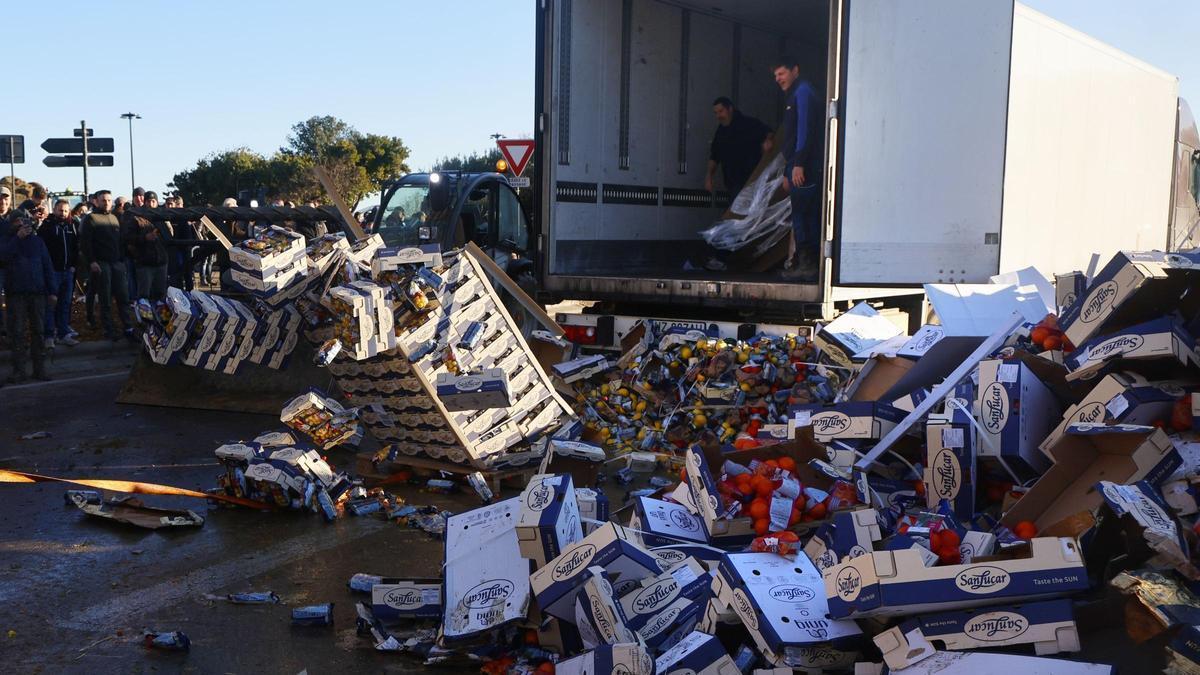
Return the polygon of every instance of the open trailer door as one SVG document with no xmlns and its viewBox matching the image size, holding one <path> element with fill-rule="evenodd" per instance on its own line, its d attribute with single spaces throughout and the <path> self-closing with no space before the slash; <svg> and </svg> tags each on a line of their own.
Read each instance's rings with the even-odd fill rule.
<svg viewBox="0 0 1200 675">
<path fill-rule="evenodd" d="M 836 284 L 881 286 L 935 282 L 981 282 L 998 272 L 1009 73 L 1014 5 L 1013 1 L 965 2 L 958 0 L 924 0 L 918 3 L 889 0 L 844 0 L 842 9 L 841 74 L 836 206 L 834 213 L 834 278 Z"/>
</svg>

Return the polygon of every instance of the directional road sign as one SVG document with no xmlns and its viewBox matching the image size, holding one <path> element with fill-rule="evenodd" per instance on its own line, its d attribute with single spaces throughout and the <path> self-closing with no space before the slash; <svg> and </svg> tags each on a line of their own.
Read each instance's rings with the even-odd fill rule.
<svg viewBox="0 0 1200 675">
<path fill-rule="evenodd" d="M 83 138 L 51 138 L 44 141 L 40 147 L 48 153 L 83 153 Z M 88 153 L 110 153 L 115 151 L 114 138 L 93 138 L 88 139 Z"/>
<path fill-rule="evenodd" d="M 509 167 L 515 176 L 520 177 L 533 155 L 535 141 L 528 139 L 497 139 L 497 144 Z"/>
<path fill-rule="evenodd" d="M 83 155 L 48 155 L 42 160 L 45 166 L 54 168 L 71 167 L 83 167 Z M 87 165 L 90 167 L 109 167 L 114 166 L 114 160 L 112 155 L 89 155 Z"/>
<path fill-rule="evenodd" d="M 74 129 L 72 134 L 76 137 L 82 137 L 84 134 L 84 129 Z M 89 128 L 86 128 L 86 134 L 89 138 L 93 136 L 93 129 Z"/>
<path fill-rule="evenodd" d="M 5 163 L 17 164 L 25 162 L 25 156 L 24 135 L 0 135 L 0 162 Z"/>
</svg>

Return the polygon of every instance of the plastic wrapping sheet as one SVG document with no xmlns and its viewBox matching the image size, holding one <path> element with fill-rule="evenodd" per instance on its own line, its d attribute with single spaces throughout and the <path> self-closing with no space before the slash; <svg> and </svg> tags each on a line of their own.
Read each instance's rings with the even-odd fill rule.
<svg viewBox="0 0 1200 675">
<path fill-rule="evenodd" d="M 731 205 L 730 213 L 747 215 L 719 221 L 700 233 L 710 245 L 717 249 L 733 251 L 741 249 L 751 243 L 755 244 L 754 255 L 763 254 L 789 233 L 791 226 L 791 199 L 784 198 L 772 203 L 771 199 L 778 188 L 786 166 L 781 156 L 776 156 L 760 174 L 740 191 Z"/>
</svg>

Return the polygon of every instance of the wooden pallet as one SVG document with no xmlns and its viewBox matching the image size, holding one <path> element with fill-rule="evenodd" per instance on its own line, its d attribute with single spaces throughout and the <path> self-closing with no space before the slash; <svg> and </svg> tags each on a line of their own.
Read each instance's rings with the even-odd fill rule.
<svg viewBox="0 0 1200 675">
<path fill-rule="evenodd" d="M 526 441 L 576 419 L 573 410 L 554 388 L 553 382 L 522 335 L 521 330 L 501 301 L 488 276 L 486 255 L 474 247 L 446 254 L 447 268 L 437 271 L 445 281 L 436 306 L 421 324 L 398 331 L 396 349 L 362 361 L 339 358 L 329 368 L 352 405 L 362 407 L 364 426 L 383 444 L 397 444 L 407 456 L 489 471 L 523 470 L 526 465 L 536 464 Z M 443 358 L 449 345 L 457 345 L 473 321 L 485 324 L 482 339 L 473 350 L 459 350 L 460 367 L 473 371 L 499 367 L 508 374 L 513 403 L 510 407 L 479 410 L 449 411 L 437 397 L 435 384 L 438 375 L 449 372 Z"/>
<path fill-rule="evenodd" d="M 371 483 L 388 483 L 399 471 L 408 470 L 417 476 L 439 477 L 445 473 L 449 473 L 461 478 L 476 472 L 481 472 L 494 494 L 499 495 L 504 482 L 509 481 L 510 486 L 523 489 L 531 477 L 539 472 L 539 465 L 500 470 L 481 470 L 470 466 L 431 459 L 426 457 L 405 455 L 393 461 L 383 463 L 377 467 L 372 461 L 376 453 L 365 452 L 356 454 L 355 473 Z"/>
</svg>

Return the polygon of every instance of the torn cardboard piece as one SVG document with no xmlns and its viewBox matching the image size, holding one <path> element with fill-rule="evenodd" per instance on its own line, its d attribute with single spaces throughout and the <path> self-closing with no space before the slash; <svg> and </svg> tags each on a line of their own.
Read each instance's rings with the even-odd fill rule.
<svg viewBox="0 0 1200 675">
<path fill-rule="evenodd" d="M 513 498 L 449 517 L 446 524 L 445 563 L 445 604 L 442 629 L 443 639 L 449 642 L 475 637 L 505 624 L 525 619 L 530 598 L 529 579 L 529 564 L 521 555 L 516 534 L 516 525 L 520 511 L 520 498 Z"/>
<path fill-rule="evenodd" d="M 146 506 L 141 500 L 131 496 L 117 497 L 98 504 L 77 492 L 69 496 L 74 505 L 88 515 L 149 529 L 155 529 L 175 527 L 201 527 L 204 523 L 204 518 L 191 510 L 169 509 Z"/>
</svg>

